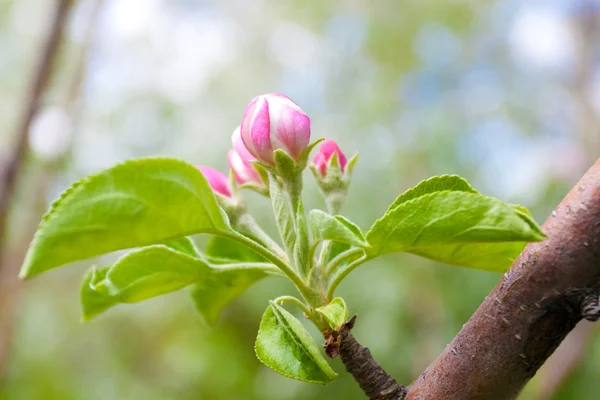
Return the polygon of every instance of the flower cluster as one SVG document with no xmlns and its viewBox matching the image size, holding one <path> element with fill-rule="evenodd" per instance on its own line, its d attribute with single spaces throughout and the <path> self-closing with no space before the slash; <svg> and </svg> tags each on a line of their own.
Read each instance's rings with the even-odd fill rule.
<svg viewBox="0 0 600 400">
<path fill-rule="evenodd" d="M 228 164 L 238 186 L 255 190 L 268 196 L 268 178 L 267 171 L 277 166 L 274 153 L 281 149 L 297 164 L 301 162 L 306 149 L 310 147 L 311 122 L 309 117 L 296 103 L 286 96 L 276 93 L 272 93 L 255 97 L 249 104 L 244 113 L 241 124 L 232 134 L 232 148 L 228 153 Z M 345 173 L 348 162 L 335 141 L 329 139 L 321 142 L 319 150 L 315 157 L 311 167 L 318 181 L 329 182 L 333 179 L 338 179 Z M 233 180 L 219 171 L 209 167 L 198 166 L 214 191 L 220 196 L 232 200 L 236 192 Z M 331 184 L 319 184 L 327 198 L 326 187 Z"/>
</svg>

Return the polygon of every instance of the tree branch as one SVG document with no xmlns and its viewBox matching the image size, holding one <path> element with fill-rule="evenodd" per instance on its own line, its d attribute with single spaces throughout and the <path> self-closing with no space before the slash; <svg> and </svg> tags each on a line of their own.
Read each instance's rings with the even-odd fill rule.
<svg viewBox="0 0 600 400">
<path fill-rule="evenodd" d="M 542 242 L 529 244 L 495 288 L 440 356 L 407 388 L 396 383 L 373 358 L 368 349 L 360 345 L 350 332 L 354 324 L 354 317 L 338 331 L 326 331 L 325 351 L 332 358 L 339 353 L 344 364 L 366 394 L 373 400 L 420 400 L 433 399 L 456 400 L 502 400 L 514 398 L 568 334 L 582 318 L 592 321 L 600 319 L 600 158 L 574 187 L 541 227 L 549 237 Z"/>
<path fill-rule="evenodd" d="M 588 319 L 597 319 L 600 278 L 600 160 L 598 160 L 575 186 L 541 227 L 548 237 L 545 241 L 529 244 L 510 269 L 455 338 L 437 359 L 409 386 L 407 399 L 479 399 L 494 400 L 514 398 L 565 337 L 584 316 Z"/>
</svg>

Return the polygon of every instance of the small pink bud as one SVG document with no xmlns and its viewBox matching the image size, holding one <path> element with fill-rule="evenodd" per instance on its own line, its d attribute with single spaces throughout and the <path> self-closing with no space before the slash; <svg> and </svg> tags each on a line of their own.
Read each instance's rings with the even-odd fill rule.
<svg viewBox="0 0 600 400">
<path fill-rule="evenodd" d="M 274 164 L 273 151 L 281 148 L 297 161 L 310 141 L 310 119 L 299 106 L 286 96 L 276 93 L 272 93 L 255 97 L 246 108 L 241 126 L 241 137 L 247 149 L 256 159 L 272 165 Z"/>
<path fill-rule="evenodd" d="M 330 139 L 328 139 L 321 142 L 319 150 L 314 159 L 314 163 L 317 169 L 322 176 L 325 176 L 326 174 L 329 163 L 334 153 L 337 153 L 338 158 L 342 173 L 344 171 L 347 161 L 345 156 L 335 141 Z"/>
<path fill-rule="evenodd" d="M 224 174 L 217 170 L 210 167 L 204 166 L 197 166 L 206 179 L 213 190 L 220 195 L 231 198 L 232 194 L 229 185 L 229 178 Z"/>
<path fill-rule="evenodd" d="M 228 160 L 230 168 L 233 170 L 236 180 L 241 185 L 251 183 L 262 185 L 263 181 L 260 175 L 251 162 L 256 159 L 246 148 L 241 138 L 239 127 L 233 132 L 232 139 L 233 148 L 228 153 Z"/>
</svg>

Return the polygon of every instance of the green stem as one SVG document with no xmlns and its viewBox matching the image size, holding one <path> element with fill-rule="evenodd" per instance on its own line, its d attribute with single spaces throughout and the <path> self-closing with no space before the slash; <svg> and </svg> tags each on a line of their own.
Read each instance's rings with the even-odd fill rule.
<svg viewBox="0 0 600 400">
<path fill-rule="evenodd" d="M 280 269 L 292 282 L 305 299 L 312 307 L 317 308 L 323 304 L 323 300 L 320 295 L 308 286 L 293 268 L 271 251 L 249 238 L 235 231 L 223 232 L 224 236 L 230 239 L 240 243 L 246 246 L 272 263 Z"/>
<path fill-rule="evenodd" d="M 299 206 L 301 199 L 301 194 L 303 186 L 302 172 L 298 172 L 289 180 L 285 180 L 285 188 L 289 195 L 294 215 L 294 219 Z"/>
<path fill-rule="evenodd" d="M 347 260 L 364 252 L 364 250 L 360 248 L 352 248 L 348 250 L 339 254 L 330 261 L 326 267 L 324 272 L 326 277 L 330 276 L 331 273 L 335 271 L 337 267 Z"/>
<path fill-rule="evenodd" d="M 328 288 L 327 297 L 328 300 L 333 298 L 333 295 L 337 287 L 346 276 L 356 268 L 360 265 L 369 260 L 369 258 L 366 254 L 361 257 L 353 261 L 344 269 L 338 270 L 338 274 L 333 277 L 333 280 Z"/>
<path fill-rule="evenodd" d="M 275 303 L 280 305 L 284 302 L 288 302 L 292 303 L 296 305 L 309 317 L 311 316 L 313 312 L 312 311 L 309 307 L 300 300 L 295 297 L 291 296 L 280 296 L 274 300 Z"/>
<path fill-rule="evenodd" d="M 220 264 L 216 264 L 215 273 L 224 272 L 234 270 L 242 271 L 248 269 L 260 269 L 266 272 L 285 276 L 279 268 L 275 266 L 271 263 L 261 262 L 246 262 L 242 263 L 234 263 Z"/>
<path fill-rule="evenodd" d="M 236 226 L 240 230 L 246 231 L 257 237 L 256 238 L 260 241 L 265 245 L 273 250 L 278 255 L 285 260 L 287 259 L 286 253 L 273 238 L 266 233 L 258 224 L 255 220 L 250 214 L 246 213 L 238 219 Z"/>
<path fill-rule="evenodd" d="M 341 210 L 345 201 L 346 195 L 346 190 L 340 190 L 338 191 L 330 192 L 325 196 L 326 200 L 326 204 L 329 215 L 338 215 Z"/>
</svg>

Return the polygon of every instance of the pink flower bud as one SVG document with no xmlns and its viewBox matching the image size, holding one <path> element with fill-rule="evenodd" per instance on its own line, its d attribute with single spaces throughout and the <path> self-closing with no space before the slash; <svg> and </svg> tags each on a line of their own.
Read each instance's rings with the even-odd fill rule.
<svg viewBox="0 0 600 400">
<path fill-rule="evenodd" d="M 215 192 L 220 195 L 231 198 L 232 194 L 229 185 L 229 178 L 224 174 L 217 170 L 210 167 L 204 166 L 197 166 L 206 179 L 213 190 Z"/>
<path fill-rule="evenodd" d="M 326 174 L 329 163 L 334 153 L 337 153 L 339 164 L 342 172 L 344 171 L 347 161 L 345 156 L 335 141 L 330 139 L 328 139 L 321 142 L 319 150 L 314 159 L 314 163 L 317 169 L 322 176 L 325 176 Z"/>
<path fill-rule="evenodd" d="M 310 119 L 299 106 L 286 96 L 275 93 L 255 97 L 246 108 L 240 129 L 243 142 L 248 150 L 256 159 L 272 165 L 274 164 L 273 151 L 280 149 L 285 150 L 294 160 L 299 160 L 304 149 L 308 146 L 310 139 Z"/>
<path fill-rule="evenodd" d="M 251 183 L 262 185 L 263 181 L 260 175 L 251 162 L 256 159 L 246 148 L 241 138 L 239 126 L 234 132 L 232 136 L 233 149 L 229 151 L 228 156 L 229 167 L 233 170 L 236 180 L 241 185 Z"/>
</svg>

